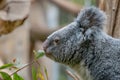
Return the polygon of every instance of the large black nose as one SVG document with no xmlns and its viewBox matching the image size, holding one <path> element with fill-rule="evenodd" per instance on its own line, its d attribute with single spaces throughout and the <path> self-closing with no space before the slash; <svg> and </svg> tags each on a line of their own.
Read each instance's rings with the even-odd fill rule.
<svg viewBox="0 0 120 80">
<path fill-rule="evenodd" d="M 46 51 L 48 47 L 48 41 L 46 40 L 43 44 L 43 48 L 45 52 L 46 52 Z"/>
</svg>

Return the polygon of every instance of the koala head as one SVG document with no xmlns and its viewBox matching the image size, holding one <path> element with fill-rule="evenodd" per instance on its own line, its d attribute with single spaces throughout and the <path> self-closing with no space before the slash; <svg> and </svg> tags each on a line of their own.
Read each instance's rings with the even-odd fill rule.
<svg viewBox="0 0 120 80">
<path fill-rule="evenodd" d="M 71 23 L 68 25 L 59 30 L 54 32 L 49 36 L 48 37 L 44 43 L 43 42 L 43 47 L 45 51 L 47 57 L 48 57 L 54 60 L 55 61 L 65 64 L 70 65 L 74 65 L 79 63 L 82 58 L 81 57 L 83 49 L 84 51 L 84 46 L 83 44 L 90 40 L 94 39 L 95 38 L 95 34 L 98 34 L 96 33 L 102 31 L 102 28 L 105 23 L 106 16 L 102 11 L 97 8 L 93 7 L 89 7 L 91 8 L 86 8 L 81 10 L 76 20 Z M 85 47 L 87 45 L 86 43 Z"/>
</svg>

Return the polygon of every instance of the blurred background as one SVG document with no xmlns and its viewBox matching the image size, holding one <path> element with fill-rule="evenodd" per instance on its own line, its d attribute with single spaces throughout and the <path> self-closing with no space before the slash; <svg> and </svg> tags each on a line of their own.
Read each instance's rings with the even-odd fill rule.
<svg viewBox="0 0 120 80">
<path fill-rule="evenodd" d="M 75 20 L 75 19 L 81 8 L 92 6 L 96 6 L 100 8 L 105 11 L 106 9 L 106 11 L 111 8 L 105 8 L 105 1 L 103 0 L 32 0 L 31 2 L 29 14 L 28 18 L 25 20 L 24 24 L 20 25 L 20 26 L 10 33 L 0 38 L 0 65 L 4 65 L 3 64 L 12 62 L 15 58 L 19 64 L 26 64 L 32 61 L 33 59 L 33 50 L 42 50 L 42 43 L 47 37 L 49 35 L 53 32 L 61 28 Z M 45 57 L 40 58 L 39 61 L 40 64 L 45 66 L 47 69 L 49 80 L 73 80 L 72 78 L 67 75 L 65 71 L 68 67 L 66 67 L 63 65 L 56 63 L 53 61 L 44 56 Z M 23 76 L 25 79 L 26 80 L 32 80 L 31 75 L 31 67 L 29 67 L 22 70 L 18 73 Z M 110 31 L 107 29 L 104 30 L 107 32 L 111 35 L 112 32 L 108 32 Z M 108 1 L 110 2 L 110 0 L 105 0 Z M 108 18 L 112 18 L 110 17 L 108 16 Z M 11 71 L 7 71 L 10 72 L 11 74 Z M 117 35 L 119 36 L 118 33 Z M 34 65 L 36 66 L 35 63 Z"/>
</svg>

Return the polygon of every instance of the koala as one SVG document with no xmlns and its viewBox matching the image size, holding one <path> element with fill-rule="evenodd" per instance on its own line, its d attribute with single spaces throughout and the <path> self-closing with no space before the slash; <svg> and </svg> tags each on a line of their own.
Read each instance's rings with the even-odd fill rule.
<svg viewBox="0 0 120 80">
<path fill-rule="evenodd" d="M 55 61 L 66 65 L 68 66 L 78 73 L 78 75 L 80 75 L 83 80 L 120 80 L 120 39 L 116 39 L 106 34 L 103 30 L 104 27 L 106 23 L 106 14 L 102 11 L 99 9 L 95 7 L 88 7 L 90 8 L 85 8 L 81 10 L 76 19 L 71 23 L 61 29 L 58 30 L 54 32 L 50 35 L 48 37 L 43 44 L 43 46 L 46 56 Z"/>
</svg>

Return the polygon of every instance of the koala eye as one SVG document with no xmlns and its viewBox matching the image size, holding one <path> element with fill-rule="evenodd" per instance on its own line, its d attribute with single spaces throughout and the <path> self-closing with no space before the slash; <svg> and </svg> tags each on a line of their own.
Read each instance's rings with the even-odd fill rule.
<svg viewBox="0 0 120 80">
<path fill-rule="evenodd" d="M 59 41 L 60 41 L 59 37 L 55 37 L 54 42 L 53 41 L 54 45 L 58 45 Z"/>
</svg>

